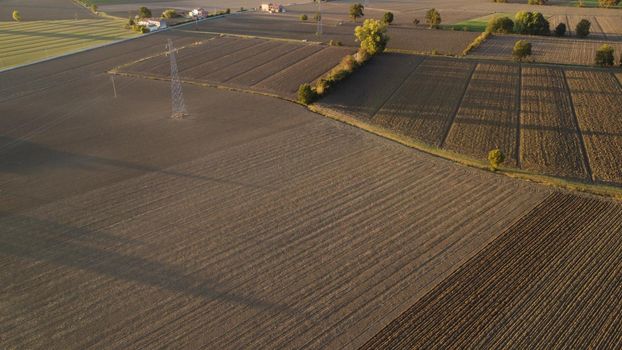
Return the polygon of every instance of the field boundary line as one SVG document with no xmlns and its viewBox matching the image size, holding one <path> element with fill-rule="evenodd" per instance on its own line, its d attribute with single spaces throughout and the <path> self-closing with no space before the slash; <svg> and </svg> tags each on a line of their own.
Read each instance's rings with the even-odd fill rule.
<svg viewBox="0 0 622 350">
<path fill-rule="evenodd" d="M 522 63 L 518 63 L 518 83 L 516 89 L 516 99 L 515 97 L 517 123 L 516 128 L 516 150 L 515 148 L 516 156 L 516 163 L 518 168 L 521 168 L 521 125 L 522 97 Z"/>
<path fill-rule="evenodd" d="M 469 167 L 485 171 L 489 171 L 489 165 L 484 161 L 459 153 L 444 149 L 424 143 L 413 138 L 401 135 L 392 130 L 366 122 L 327 107 L 316 104 L 308 106 L 309 110 L 323 116 L 363 130 L 370 133 L 390 140 L 433 156 L 445 159 Z M 536 173 L 527 170 L 508 167 L 500 167 L 496 173 L 510 177 L 543 185 L 575 192 L 601 196 L 614 199 L 619 201 L 622 200 L 622 187 L 616 185 L 607 183 L 588 183 L 572 179 L 555 176 Z"/>
<path fill-rule="evenodd" d="M 443 136 L 440 141 L 438 145 L 439 148 L 443 148 L 447 138 L 455 122 L 456 117 L 463 103 L 465 98 L 473 76 L 475 71 L 480 64 L 476 63 L 472 65 L 469 75 L 462 93 L 456 107 L 455 106 L 454 111 L 452 114 L 451 119 L 443 133 Z"/>
<path fill-rule="evenodd" d="M 257 35 L 243 34 L 228 33 L 224 32 L 202 31 L 196 31 L 180 30 L 175 28 L 171 28 L 174 30 L 185 33 L 202 34 L 215 35 L 236 37 L 250 39 L 259 39 L 275 41 L 293 42 L 298 43 L 303 43 L 317 45 L 322 45 L 322 42 L 314 41 L 309 41 L 305 39 L 294 39 L 278 37 L 261 36 Z"/>
<path fill-rule="evenodd" d="M 584 166 L 592 183 L 596 182 L 591 168 L 590 162 L 589 155 L 586 148 L 583 133 L 581 130 L 580 126 L 576 112 L 575 107 L 570 88 L 568 83 L 565 69 L 562 69 L 562 71 L 564 86 L 566 90 L 571 109 L 572 119 L 575 124 L 575 127 L 577 131 L 582 154 L 583 154 Z"/>
<path fill-rule="evenodd" d="M 425 60 L 426 58 L 424 57 L 417 62 L 416 62 L 413 68 L 396 88 L 381 104 L 371 115 L 370 113 L 370 120 L 374 118 L 379 112 L 388 102 L 403 86 L 406 82 L 414 73 Z"/>
</svg>

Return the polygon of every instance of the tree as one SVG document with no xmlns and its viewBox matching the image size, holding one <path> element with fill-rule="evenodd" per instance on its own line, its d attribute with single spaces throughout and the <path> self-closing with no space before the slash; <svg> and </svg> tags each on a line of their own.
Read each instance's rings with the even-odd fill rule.
<svg viewBox="0 0 622 350">
<path fill-rule="evenodd" d="M 556 36 L 560 37 L 565 35 L 567 29 L 566 24 L 562 22 L 557 25 L 554 31 L 555 36 Z"/>
<path fill-rule="evenodd" d="M 575 30 L 577 36 L 580 37 L 585 37 L 589 35 L 590 33 L 590 29 L 591 25 L 590 21 L 586 20 L 587 19 L 583 19 L 577 23 Z"/>
<path fill-rule="evenodd" d="M 22 20 L 22 17 L 19 11 L 18 10 L 14 10 L 12 14 L 12 16 L 13 20 L 18 22 Z"/>
<path fill-rule="evenodd" d="M 505 34 L 512 33 L 514 26 L 514 22 L 508 17 L 495 17 L 490 20 L 487 25 L 486 31 L 492 33 L 503 33 Z"/>
<path fill-rule="evenodd" d="M 300 17 L 301 22 L 302 21 L 306 21 L 308 20 L 308 16 L 306 14 L 302 14 Z"/>
<path fill-rule="evenodd" d="M 394 18 L 394 16 L 392 12 L 386 12 L 383 17 L 384 24 L 385 23 L 389 25 L 393 22 Z"/>
<path fill-rule="evenodd" d="M 528 0 L 528 4 L 531 5 L 545 5 L 547 2 L 547 0 Z"/>
<path fill-rule="evenodd" d="M 520 61 L 526 57 L 531 55 L 532 53 L 532 47 L 531 43 L 530 43 L 525 40 L 518 40 L 515 44 L 513 48 L 512 53 L 515 58 Z"/>
<path fill-rule="evenodd" d="M 490 170 L 493 171 L 497 171 L 497 170 L 502 163 L 503 163 L 505 159 L 505 155 L 503 153 L 500 149 L 493 149 L 488 153 L 488 157 L 487 158 L 489 162 Z"/>
<path fill-rule="evenodd" d="M 304 83 L 299 86 L 298 92 L 297 97 L 298 95 L 298 101 L 303 104 L 307 104 L 312 103 L 316 96 L 315 93 L 311 87 L 311 85 L 307 83 Z"/>
<path fill-rule="evenodd" d="M 437 28 L 440 24 L 442 20 L 440 14 L 435 8 L 431 8 L 433 9 L 428 10 L 425 17 L 426 21 L 426 23 L 429 27 L 430 28 Z"/>
<path fill-rule="evenodd" d="M 354 22 L 356 22 L 357 18 L 362 17 L 364 16 L 363 9 L 364 11 L 364 7 L 361 3 L 357 3 L 351 5 L 349 12 L 350 17 L 352 18 Z"/>
<path fill-rule="evenodd" d="M 614 48 L 607 44 L 603 44 L 600 48 L 597 49 L 595 59 L 595 64 L 602 66 L 613 66 L 614 64 Z"/>
<path fill-rule="evenodd" d="M 617 6 L 620 2 L 620 0 L 599 0 L 599 5 L 600 7 L 609 8 Z"/>
<path fill-rule="evenodd" d="M 176 10 L 172 9 L 168 9 L 164 11 L 163 12 L 161 16 L 163 18 L 170 19 L 178 16 L 176 12 Z"/>
<path fill-rule="evenodd" d="M 143 6 L 138 9 L 138 14 L 139 18 L 150 18 L 152 17 L 152 13 L 151 12 L 148 8 Z"/>
<path fill-rule="evenodd" d="M 519 34 L 538 35 L 550 35 L 550 24 L 542 14 L 538 12 L 530 12 L 522 11 L 515 14 L 514 27 L 514 32 Z"/>
<path fill-rule="evenodd" d="M 362 26 L 357 26 L 355 29 L 355 35 L 360 43 L 360 48 L 367 52 L 371 56 L 384 51 L 388 42 L 389 38 L 387 34 L 387 24 L 375 19 L 366 19 Z"/>
</svg>

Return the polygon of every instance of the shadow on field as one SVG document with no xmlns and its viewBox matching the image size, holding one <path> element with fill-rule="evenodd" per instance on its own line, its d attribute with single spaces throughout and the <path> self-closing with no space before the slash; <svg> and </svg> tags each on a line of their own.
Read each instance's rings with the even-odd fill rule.
<svg viewBox="0 0 622 350">
<path fill-rule="evenodd" d="M 249 296 L 238 295 L 226 290 L 227 286 L 219 286 L 219 282 L 208 278 L 193 275 L 180 266 L 176 266 L 135 256 L 128 255 L 117 252 L 121 248 L 126 248 L 142 244 L 138 242 L 110 234 L 79 227 L 74 227 L 45 220 L 25 216 L 0 213 L 0 256 L 12 256 L 24 259 L 43 262 L 96 273 L 109 276 L 115 279 L 138 283 L 186 295 L 238 304 L 257 309 L 300 316 L 305 314 L 288 306 L 271 303 Z"/>
<path fill-rule="evenodd" d="M 15 139 L 0 135 L 0 172 L 26 175 L 31 174 L 38 174 L 46 169 L 63 168 L 71 168 L 88 171 L 99 171 L 106 167 L 120 168 L 145 173 L 158 173 L 171 176 L 188 178 L 210 182 L 215 182 L 256 189 L 272 191 L 278 190 L 272 187 L 236 181 L 231 179 L 219 178 L 196 174 L 190 174 L 169 169 L 162 169 L 154 166 L 138 164 L 126 161 L 87 155 L 82 155 L 53 149 L 46 146 L 23 140 Z"/>
</svg>

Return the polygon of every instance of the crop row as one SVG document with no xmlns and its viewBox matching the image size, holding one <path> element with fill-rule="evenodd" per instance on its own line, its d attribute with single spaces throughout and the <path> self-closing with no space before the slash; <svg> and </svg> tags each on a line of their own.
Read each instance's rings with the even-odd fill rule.
<svg viewBox="0 0 622 350">
<path fill-rule="evenodd" d="M 619 204 L 565 194 L 555 193 L 514 225 L 501 236 L 372 338 L 362 349 L 433 348 L 440 344 L 449 349 L 480 348 L 620 348 L 622 344 L 620 336 L 622 304 L 620 300 L 622 289 L 619 279 L 622 250 L 622 241 L 619 234 L 622 224 L 617 220 L 622 214 L 622 208 Z"/>
</svg>

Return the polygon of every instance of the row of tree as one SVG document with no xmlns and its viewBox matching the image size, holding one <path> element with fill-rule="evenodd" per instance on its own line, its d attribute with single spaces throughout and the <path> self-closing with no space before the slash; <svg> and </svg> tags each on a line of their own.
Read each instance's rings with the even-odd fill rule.
<svg viewBox="0 0 622 350">
<path fill-rule="evenodd" d="M 516 14 L 514 20 L 506 16 L 492 18 L 487 25 L 486 31 L 492 33 L 503 33 L 505 34 L 512 33 L 532 35 L 549 35 L 564 36 L 567 30 L 566 23 L 559 23 L 553 31 L 551 31 L 549 22 L 540 12 L 531 12 L 521 11 Z M 585 37 L 590 34 L 591 22 L 586 19 L 582 19 L 575 27 L 575 32 L 578 37 Z"/>
</svg>

